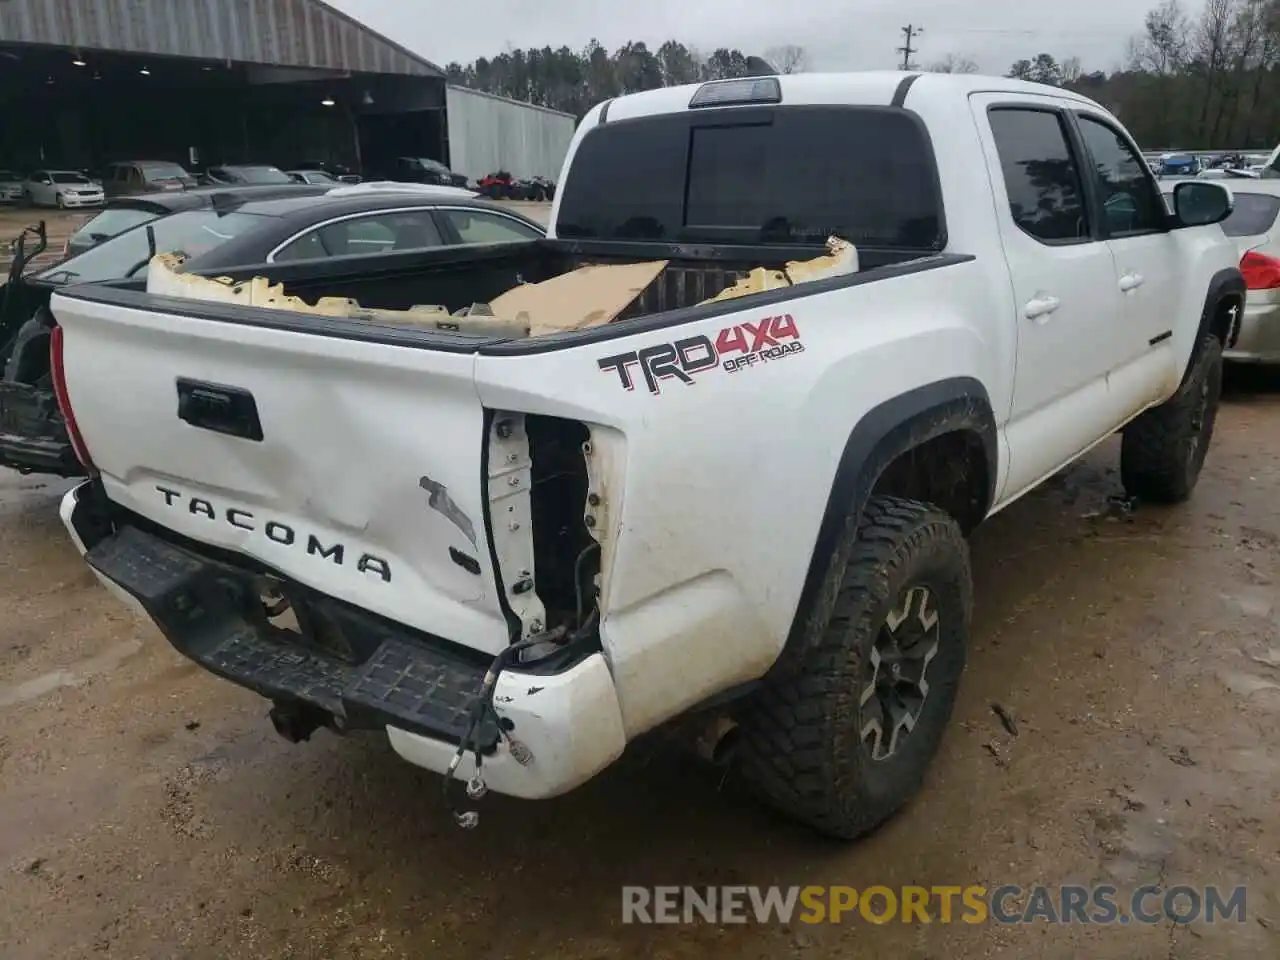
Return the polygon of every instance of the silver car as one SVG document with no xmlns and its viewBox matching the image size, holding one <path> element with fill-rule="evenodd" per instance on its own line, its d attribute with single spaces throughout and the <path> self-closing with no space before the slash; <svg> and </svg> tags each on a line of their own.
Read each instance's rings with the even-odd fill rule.
<svg viewBox="0 0 1280 960">
<path fill-rule="evenodd" d="M 1227 179 L 1224 183 L 1232 192 L 1235 202 L 1233 211 L 1221 225 L 1224 232 L 1235 240 L 1240 257 L 1240 268 L 1246 283 L 1246 302 L 1235 343 L 1223 352 L 1228 361 L 1271 364 L 1280 363 L 1280 226 L 1276 223 L 1280 214 L 1280 179 Z M 1161 183 L 1167 203 L 1171 203 L 1174 183 Z"/>
<path fill-rule="evenodd" d="M 103 205 L 104 200 L 103 186 L 80 172 L 55 170 L 36 170 L 31 173 L 23 185 L 24 199 L 33 205 L 72 208 Z"/>
</svg>

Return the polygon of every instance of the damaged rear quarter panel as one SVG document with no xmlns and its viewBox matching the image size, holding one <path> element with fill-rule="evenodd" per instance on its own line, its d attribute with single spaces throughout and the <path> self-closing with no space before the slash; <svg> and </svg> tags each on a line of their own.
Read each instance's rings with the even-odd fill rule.
<svg viewBox="0 0 1280 960">
<path fill-rule="evenodd" d="M 754 308 L 746 297 L 740 310 L 703 321 L 569 348 L 512 356 L 479 356 L 476 364 L 477 388 L 484 406 L 581 420 L 603 437 L 616 430 L 623 455 L 602 458 L 597 474 L 608 497 L 606 539 L 613 538 L 612 560 L 606 551 L 601 603 L 603 644 L 615 677 L 628 734 L 632 737 L 717 692 L 761 676 L 777 658 L 790 629 L 841 452 L 860 415 L 885 400 L 927 383 L 963 374 L 990 383 L 996 361 L 959 314 L 984 278 L 968 264 L 958 264 Z M 791 316 L 797 337 L 781 339 L 750 365 L 730 350 L 712 366 L 690 353 L 692 375 L 658 377 L 652 392 L 637 365 L 628 390 L 615 362 L 604 369 L 599 361 L 647 350 L 665 359 L 680 351 L 672 345 L 698 337 L 730 345 L 747 326 L 758 332 L 779 315 Z"/>
</svg>

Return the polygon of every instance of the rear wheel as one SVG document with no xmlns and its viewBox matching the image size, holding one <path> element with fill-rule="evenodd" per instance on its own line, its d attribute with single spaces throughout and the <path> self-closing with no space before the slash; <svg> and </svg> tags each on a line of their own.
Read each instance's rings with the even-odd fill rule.
<svg viewBox="0 0 1280 960">
<path fill-rule="evenodd" d="M 972 586 L 967 543 L 954 519 L 929 503 L 879 496 L 868 502 L 856 527 L 849 521 L 811 610 L 801 612 L 807 622 L 803 643 L 785 653 L 772 674 L 746 705 L 740 720 L 739 758 L 745 779 L 769 804 L 824 833 L 841 838 L 855 838 L 887 820 L 918 792 L 950 718 L 964 666 L 972 603 Z"/>
<path fill-rule="evenodd" d="M 1212 438 L 1221 391 L 1223 375 L 1222 345 L 1215 336 L 1207 336 L 1202 344 L 1190 375 L 1176 394 L 1164 403 L 1144 413 L 1123 430 L 1121 457 L 1121 480 L 1128 495 L 1158 503 L 1177 503 L 1188 499 L 1198 480 Z"/>
</svg>

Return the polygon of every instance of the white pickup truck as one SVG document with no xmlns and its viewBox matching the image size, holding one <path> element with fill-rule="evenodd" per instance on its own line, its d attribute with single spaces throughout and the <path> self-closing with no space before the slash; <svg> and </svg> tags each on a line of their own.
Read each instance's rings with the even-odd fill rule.
<svg viewBox="0 0 1280 960">
<path fill-rule="evenodd" d="M 1223 364 L 1245 297 L 1235 249 L 1217 224 L 1232 210 L 1231 192 L 1215 181 L 1179 183 L 1171 213 L 1132 139 L 1100 105 L 1069 91 L 999 78 L 856 72 L 755 78 L 649 91 L 601 103 L 584 118 L 569 149 L 546 240 L 269 265 L 266 277 L 307 298 L 338 292 L 390 311 L 425 302 L 455 309 L 588 265 L 666 261 L 662 273 L 611 322 L 547 335 L 487 335 L 147 293 L 125 283 L 64 288 L 54 298 L 53 372 L 61 409 L 90 478 L 65 496 L 62 519 L 101 580 L 151 618 L 176 649 L 218 675 L 271 699 L 276 728 L 296 741 L 318 728 L 384 730 L 403 758 L 467 784 L 472 801 L 487 789 L 530 799 L 562 794 L 603 770 L 647 730 L 694 725 L 768 802 L 831 836 L 855 837 L 889 817 L 919 789 L 951 713 L 966 657 L 972 595 L 967 533 L 1118 430 L 1125 491 L 1154 502 L 1179 502 L 1193 491 L 1212 435 Z M 858 271 L 717 299 L 752 270 L 818 256 L 832 234 L 856 246 Z"/>
</svg>

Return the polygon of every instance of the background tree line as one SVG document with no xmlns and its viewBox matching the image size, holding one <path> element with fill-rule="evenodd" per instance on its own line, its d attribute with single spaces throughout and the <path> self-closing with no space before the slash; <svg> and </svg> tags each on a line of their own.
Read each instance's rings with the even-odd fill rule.
<svg viewBox="0 0 1280 960">
<path fill-rule="evenodd" d="M 1121 69 L 1085 71 L 1077 57 L 1059 58 L 1043 52 L 1010 65 L 1008 76 L 1075 89 L 1114 110 L 1145 148 L 1270 148 L 1280 141 L 1280 0 L 1163 0 L 1145 16 L 1142 30 L 1130 39 Z M 451 82 L 561 110 L 581 117 L 592 105 L 614 96 L 664 86 L 740 76 L 747 72 L 747 56 L 739 49 L 721 48 L 706 54 L 673 39 L 652 50 L 643 42 L 626 43 L 611 53 L 594 39 L 581 51 L 569 47 L 513 50 L 468 64 L 450 63 L 446 69 Z M 765 51 L 764 58 L 784 73 L 801 72 L 809 65 L 804 49 L 790 44 Z M 925 68 L 936 72 L 973 73 L 980 69 L 973 57 L 950 54 Z M 1198 10 L 1186 5 L 1201 1 Z"/>
<path fill-rule="evenodd" d="M 1140 144 L 1147 148 L 1273 148 L 1280 139 L 1280 0 L 1205 0 L 1197 11 L 1180 0 L 1165 0 L 1146 14 L 1142 31 L 1130 39 L 1121 70 L 1084 72 L 1075 57 L 1060 62 L 1046 52 L 1014 63 L 1006 75 L 1072 88 L 1104 104 L 1121 118 Z"/>
<path fill-rule="evenodd" d="M 665 41 L 655 52 L 643 42 L 630 42 L 611 53 L 594 39 L 581 51 L 564 46 L 509 50 L 492 58 L 480 58 L 469 64 L 450 63 L 445 67 L 449 82 L 571 113 L 580 118 L 595 104 L 615 96 L 659 87 L 742 76 L 748 72 L 747 56 L 739 49 L 719 48 L 708 55 L 675 40 Z M 802 47 L 789 45 L 771 48 L 764 57 L 783 73 L 799 72 L 807 67 L 807 58 Z"/>
</svg>

